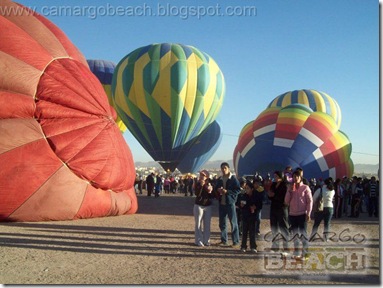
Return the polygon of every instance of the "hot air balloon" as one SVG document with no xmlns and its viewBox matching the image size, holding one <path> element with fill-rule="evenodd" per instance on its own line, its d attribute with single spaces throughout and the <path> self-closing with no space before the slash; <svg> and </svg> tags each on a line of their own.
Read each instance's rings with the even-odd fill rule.
<svg viewBox="0 0 383 288">
<path fill-rule="evenodd" d="M 33 221 L 66 220 L 135 213 L 137 209 L 137 200 L 134 189 L 135 170 L 132 155 L 112 117 L 113 113 L 100 83 L 90 70 L 84 57 L 59 28 L 42 16 L 23 6 L 10 1 L 1 1 L 0 20 L 0 107 L 0 221 Z"/>
<path fill-rule="evenodd" d="M 223 75 L 215 61 L 210 56 L 194 47 L 185 45 L 164 43 L 165 44 L 154 44 L 139 48 L 130 53 L 119 62 L 113 77 L 112 88 L 112 93 L 118 114 L 129 130 L 147 152 L 166 170 L 174 170 L 193 145 L 192 139 L 196 139 L 216 118 L 222 106 L 225 92 L 225 84 Z"/>
<path fill-rule="evenodd" d="M 221 128 L 218 122 L 215 121 L 207 127 L 197 138 L 195 141 L 193 140 L 194 144 L 187 154 L 180 162 L 177 167 L 180 172 L 184 173 L 195 173 L 202 169 L 201 168 L 210 158 L 214 154 L 218 148 L 221 142 L 222 138 Z"/>
<path fill-rule="evenodd" d="M 341 115 L 341 110 L 336 100 L 331 97 L 326 93 L 311 89 L 303 89 L 301 90 L 295 90 L 283 93 L 271 101 L 267 108 L 274 107 L 285 107 L 291 104 L 301 104 L 310 107 L 314 111 L 318 111 L 323 112 L 333 117 L 339 128 L 340 128 L 342 116 Z"/>
<path fill-rule="evenodd" d="M 93 73 L 98 79 L 101 83 L 108 98 L 109 104 L 114 107 L 113 99 L 111 93 L 111 86 L 113 75 L 116 65 L 114 62 L 106 60 L 94 59 L 86 59 L 90 69 Z M 127 128 L 120 118 L 121 117 L 117 116 L 116 123 L 122 133 L 126 131 Z"/>
<path fill-rule="evenodd" d="M 303 169 L 305 178 L 323 178 L 331 177 L 335 179 L 347 176 L 351 177 L 353 173 L 353 163 L 350 157 L 351 153 L 351 144 L 346 134 L 339 130 L 338 126 L 333 117 L 323 112 L 314 112 L 310 107 L 300 104 L 291 104 L 283 108 L 279 107 L 272 107 L 265 110 L 253 121 L 250 135 L 249 130 L 249 124 L 243 129 L 233 153 L 234 164 L 237 175 L 254 174 L 257 170 L 262 176 L 277 170 L 283 171 L 286 166 L 299 167 Z"/>
</svg>

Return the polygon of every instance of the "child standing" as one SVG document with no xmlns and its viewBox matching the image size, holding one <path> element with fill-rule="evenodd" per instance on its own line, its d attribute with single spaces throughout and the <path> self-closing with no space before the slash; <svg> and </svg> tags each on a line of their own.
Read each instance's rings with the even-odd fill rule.
<svg viewBox="0 0 383 288">
<path fill-rule="evenodd" d="M 243 230 L 241 248 L 241 252 L 246 252 L 247 248 L 247 239 L 249 235 L 250 249 L 251 253 L 257 253 L 256 236 L 255 227 L 257 219 L 256 215 L 256 211 L 261 204 L 257 198 L 254 190 L 253 181 L 248 179 L 246 182 L 245 189 L 246 193 L 241 195 L 240 201 L 240 205 L 242 214 L 242 220 Z"/>
</svg>

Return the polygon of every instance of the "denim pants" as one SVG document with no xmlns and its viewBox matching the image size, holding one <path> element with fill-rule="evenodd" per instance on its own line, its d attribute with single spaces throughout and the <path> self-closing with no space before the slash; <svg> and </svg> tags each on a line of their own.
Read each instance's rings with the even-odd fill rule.
<svg viewBox="0 0 383 288">
<path fill-rule="evenodd" d="M 256 217 L 255 230 L 256 235 L 258 233 L 260 233 L 260 227 L 261 217 L 261 213 L 262 209 L 258 210 L 257 208 L 255 211 L 256 216 L 255 214 Z"/>
<path fill-rule="evenodd" d="M 241 247 L 243 249 L 247 249 L 247 238 L 249 238 L 250 248 L 251 249 L 255 249 L 257 248 L 256 241 L 256 234 L 255 230 L 256 224 L 256 215 L 251 215 L 243 218 L 243 223 L 242 221 L 243 227 L 243 231 Z"/>
<path fill-rule="evenodd" d="M 333 213 L 333 207 L 324 207 L 322 212 L 316 212 L 314 215 L 314 222 L 311 234 L 310 239 L 316 234 L 319 226 L 323 219 L 324 223 L 323 240 L 327 240 L 328 233 L 330 232 L 330 228 L 331 220 Z"/>
<path fill-rule="evenodd" d="M 195 223 L 195 244 L 197 245 L 201 243 L 205 245 L 209 245 L 210 243 L 210 227 L 212 215 L 212 209 L 211 205 L 209 206 L 203 206 L 195 204 L 194 203 L 193 215 L 194 213 Z"/>
<path fill-rule="evenodd" d="M 270 224 L 273 238 L 271 250 L 278 251 L 280 248 L 280 243 L 282 243 L 284 252 L 287 252 L 288 248 L 289 233 L 288 212 L 287 207 L 275 208 L 271 206 L 270 213 Z"/>
<path fill-rule="evenodd" d="M 223 205 L 219 204 L 219 226 L 221 233 L 221 241 L 227 244 L 228 240 L 227 221 L 227 219 L 229 219 L 231 226 L 231 233 L 233 244 L 239 244 L 239 232 L 237 218 L 236 213 L 235 204 L 229 204 Z"/>
<path fill-rule="evenodd" d="M 302 242 L 302 254 L 303 256 L 308 253 L 308 248 L 309 244 L 307 236 L 307 227 L 306 214 L 295 216 L 290 215 L 289 217 L 291 225 L 292 233 L 291 237 L 294 243 L 294 255 L 299 255 L 299 242 Z"/>
</svg>

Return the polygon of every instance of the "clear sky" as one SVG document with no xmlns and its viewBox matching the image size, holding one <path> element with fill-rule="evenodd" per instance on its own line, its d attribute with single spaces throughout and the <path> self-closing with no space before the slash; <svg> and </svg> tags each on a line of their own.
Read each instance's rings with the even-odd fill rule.
<svg viewBox="0 0 383 288">
<path fill-rule="evenodd" d="M 137 48 L 154 43 L 179 43 L 193 46 L 209 54 L 219 65 L 225 77 L 227 91 L 222 109 L 218 120 L 222 128 L 223 138 L 220 146 L 210 160 L 231 160 L 240 132 L 244 125 L 256 118 L 276 96 L 288 91 L 302 89 L 313 89 L 327 93 L 337 101 L 342 111 L 342 122 L 340 130 L 347 134 L 353 146 L 352 160 L 356 164 L 379 164 L 379 94 L 379 2 L 375 0 L 299 0 L 221 1 L 217 0 L 191 1 L 182 0 L 154 1 L 130 1 L 114 0 L 107 1 L 83 0 L 57 1 L 21 0 L 17 2 L 36 10 L 61 28 L 87 59 L 104 59 L 117 63 L 127 54 Z M 136 161 L 151 161 L 152 159 L 128 131 L 124 135 Z"/>
</svg>

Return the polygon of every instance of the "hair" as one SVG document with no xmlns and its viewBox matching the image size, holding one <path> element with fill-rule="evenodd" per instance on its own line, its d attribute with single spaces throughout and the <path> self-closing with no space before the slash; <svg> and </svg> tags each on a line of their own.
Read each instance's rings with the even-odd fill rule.
<svg viewBox="0 0 383 288">
<path fill-rule="evenodd" d="M 222 162 L 220 166 L 221 168 L 225 166 L 229 168 L 230 168 L 229 164 L 226 162 Z"/>
<path fill-rule="evenodd" d="M 295 174 L 296 175 L 300 175 L 303 179 L 303 169 L 299 167 L 297 167 L 294 172 L 293 175 Z M 297 174 L 298 173 L 300 174 Z"/>
<path fill-rule="evenodd" d="M 298 176 L 302 177 L 302 173 L 303 175 L 302 170 L 299 170 L 297 169 L 293 172 L 293 176 Z"/>
<path fill-rule="evenodd" d="M 277 170 L 273 172 L 275 173 L 273 174 L 276 174 L 279 178 L 283 179 L 283 175 L 281 171 Z"/>
<path fill-rule="evenodd" d="M 333 180 L 330 176 L 328 179 L 327 177 L 324 181 L 325 184 L 329 190 L 333 190 L 334 189 L 334 185 Z"/>
<path fill-rule="evenodd" d="M 247 179 L 246 181 L 246 185 L 252 188 L 253 190 L 254 186 L 253 183 L 254 183 L 252 179 Z"/>
<path fill-rule="evenodd" d="M 247 181 L 245 177 L 241 177 L 239 180 L 239 182 L 241 186 L 247 182 L 245 181 Z"/>
</svg>

